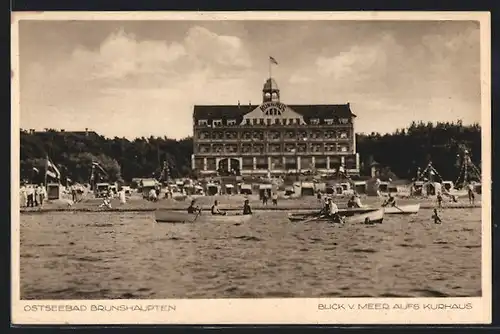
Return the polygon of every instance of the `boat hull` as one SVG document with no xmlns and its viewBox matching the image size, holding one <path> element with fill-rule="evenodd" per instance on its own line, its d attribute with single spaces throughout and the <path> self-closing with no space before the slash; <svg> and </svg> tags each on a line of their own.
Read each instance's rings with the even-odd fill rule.
<svg viewBox="0 0 500 334">
<path fill-rule="evenodd" d="M 420 204 L 409 204 L 407 205 L 398 205 L 395 207 L 389 206 L 384 208 L 385 210 L 385 214 L 417 214 L 420 208 Z"/>
<path fill-rule="evenodd" d="M 188 223 L 199 222 L 222 223 L 234 223 L 247 221 L 251 219 L 252 215 L 231 214 L 229 213 L 226 215 L 213 215 L 208 212 L 203 212 L 197 216 L 196 214 L 190 214 L 186 212 L 180 212 L 165 210 L 155 210 L 155 218 L 156 222 L 161 223 Z"/>
<path fill-rule="evenodd" d="M 344 221 L 347 223 L 352 224 L 369 223 L 373 224 L 378 223 L 382 223 L 384 217 L 384 213 L 385 209 L 383 208 L 378 209 L 374 208 L 370 209 L 364 209 L 364 211 L 356 210 L 343 210 L 339 211 L 339 214 L 344 217 Z M 330 218 L 314 218 L 314 215 L 300 214 L 289 214 L 289 220 L 292 222 L 301 222 L 310 220 L 316 222 L 330 222 L 333 220 Z"/>
</svg>

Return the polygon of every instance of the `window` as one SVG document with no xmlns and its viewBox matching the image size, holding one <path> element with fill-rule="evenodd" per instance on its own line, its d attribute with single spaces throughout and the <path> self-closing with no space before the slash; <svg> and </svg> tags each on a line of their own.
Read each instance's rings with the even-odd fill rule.
<svg viewBox="0 0 500 334">
<path fill-rule="evenodd" d="M 310 121 L 311 126 L 312 125 L 318 125 L 320 122 L 320 120 L 316 118 L 312 119 Z"/>
<path fill-rule="evenodd" d="M 198 125 L 203 126 L 204 126 L 208 125 L 208 121 L 203 119 L 204 120 L 199 120 L 198 123 Z"/>
<path fill-rule="evenodd" d="M 206 131 L 202 131 L 201 133 L 200 131 L 199 138 L 199 139 L 203 140 L 206 139 L 210 139 L 210 132 Z"/>
<path fill-rule="evenodd" d="M 342 152 L 347 152 L 347 147 L 346 146 L 342 146 L 341 149 Z"/>
<path fill-rule="evenodd" d="M 300 118 L 299 118 L 294 119 L 296 120 L 296 124 L 300 124 Z"/>
<path fill-rule="evenodd" d="M 339 121 L 340 124 L 347 124 L 349 120 L 346 118 L 340 118 Z"/>
<path fill-rule="evenodd" d="M 266 118 L 267 125 L 271 125 L 272 123 L 272 119 L 268 118 L 267 120 Z"/>
<path fill-rule="evenodd" d="M 260 118 L 260 125 L 264 125 L 264 119 L 262 118 Z"/>
<path fill-rule="evenodd" d="M 246 119 L 245 125 L 246 124 L 247 125 L 251 125 L 251 120 L 250 119 Z"/>
<path fill-rule="evenodd" d="M 335 144 L 325 144 L 325 151 L 330 152 L 332 152 L 336 150 L 336 148 Z"/>
<path fill-rule="evenodd" d="M 315 152 L 321 152 L 322 150 L 322 144 L 315 144 L 313 145 L 312 146 L 312 151 Z"/>
<path fill-rule="evenodd" d="M 334 124 L 334 120 L 332 119 L 325 119 L 325 124 L 329 125 L 333 125 Z"/>
<path fill-rule="evenodd" d="M 288 119 L 288 123 L 289 125 L 293 125 L 294 124 L 294 120 L 292 119 Z"/>
<path fill-rule="evenodd" d="M 279 125 L 280 123 L 280 119 L 278 118 L 277 117 L 274 121 L 275 126 L 276 125 Z"/>
<path fill-rule="evenodd" d="M 335 132 L 330 130 L 328 131 L 326 131 L 325 134 L 325 139 L 331 139 L 335 138 Z"/>
<path fill-rule="evenodd" d="M 347 133 L 345 132 L 341 132 L 340 134 L 340 138 L 345 139 L 347 138 Z"/>
<path fill-rule="evenodd" d="M 258 124 L 258 120 L 257 119 L 253 119 L 253 125 L 257 125 Z"/>
<path fill-rule="evenodd" d="M 213 124 L 214 128 L 216 126 L 222 126 L 222 120 L 213 120 Z"/>
<path fill-rule="evenodd" d="M 313 131 L 312 134 L 312 138 L 314 139 L 318 139 L 322 137 L 322 135 L 321 131 Z"/>
<path fill-rule="evenodd" d="M 229 120 L 228 119 L 227 124 L 228 126 L 232 126 L 236 125 L 236 120 L 231 120 L 233 119 Z"/>
</svg>

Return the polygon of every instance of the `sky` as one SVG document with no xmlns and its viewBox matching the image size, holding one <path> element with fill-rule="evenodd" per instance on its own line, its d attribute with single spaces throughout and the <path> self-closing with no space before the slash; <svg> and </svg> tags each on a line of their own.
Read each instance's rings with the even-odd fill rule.
<svg viewBox="0 0 500 334">
<path fill-rule="evenodd" d="M 413 121 L 462 121 L 466 124 L 480 122 L 480 46 L 479 23 L 472 21 L 205 21 L 21 21 L 19 26 L 20 102 L 20 126 L 24 129 L 38 129 L 51 128 L 72 131 L 90 129 L 108 137 L 166 136 L 177 139 L 192 135 L 192 111 L 195 104 L 259 104 L 262 100 L 262 87 L 269 75 L 269 55 L 279 62 L 271 70 L 280 90 L 282 103 L 289 104 L 340 104 L 349 102 L 356 119 L 356 132 L 391 132 L 407 126 Z"/>
</svg>

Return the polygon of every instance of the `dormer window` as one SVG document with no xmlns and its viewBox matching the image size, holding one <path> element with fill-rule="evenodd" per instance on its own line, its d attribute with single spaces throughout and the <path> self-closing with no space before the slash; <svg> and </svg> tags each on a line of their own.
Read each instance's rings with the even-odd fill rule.
<svg viewBox="0 0 500 334">
<path fill-rule="evenodd" d="M 198 120 L 198 125 L 201 126 L 206 126 L 208 125 L 208 121 L 204 119 L 200 120 Z"/>
<path fill-rule="evenodd" d="M 320 120 L 316 118 L 314 118 L 310 120 L 310 124 L 313 125 L 318 125 L 320 122 Z"/>
<path fill-rule="evenodd" d="M 232 126 L 236 125 L 236 120 L 231 119 L 227 121 L 227 124 L 228 126 Z"/>
<path fill-rule="evenodd" d="M 221 126 L 222 126 L 222 120 L 213 120 L 213 125 L 214 127 Z"/>
<path fill-rule="evenodd" d="M 333 125 L 334 124 L 334 120 L 332 119 L 325 119 L 325 124 L 329 125 Z"/>
</svg>

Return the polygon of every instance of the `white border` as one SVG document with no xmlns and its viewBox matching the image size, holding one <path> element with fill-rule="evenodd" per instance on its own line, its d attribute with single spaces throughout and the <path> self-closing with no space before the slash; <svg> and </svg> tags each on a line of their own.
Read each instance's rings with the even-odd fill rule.
<svg viewBox="0 0 500 334">
<path fill-rule="evenodd" d="M 377 20 L 425 21 L 438 20 L 472 20 L 480 22 L 481 47 L 482 145 L 482 193 L 482 297 L 474 298 L 344 298 L 234 299 L 165 300 L 38 301 L 21 301 L 19 275 L 20 270 L 19 233 L 19 149 L 13 149 L 11 155 L 11 205 L 12 222 L 11 226 L 12 244 L 12 323 L 17 324 L 214 324 L 416 324 L 460 324 L 491 323 L 491 212 L 490 208 L 491 198 L 491 62 L 490 12 L 363 12 L 354 12 L 13 12 L 12 17 L 12 124 L 12 148 L 19 148 L 19 60 L 18 29 L 20 20 L 210 20 L 350 20 L 370 21 Z M 175 305 L 175 311 L 137 311 L 113 312 L 109 311 L 63 312 L 32 312 L 23 310 L 33 304 L 54 305 L 86 305 L 90 311 L 92 305 L 140 305 L 143 309 L 150 305 Z M 403 311 L 393 310 L 349 310 L 348 304 L 360 303 L 419 304 L 421 309 Z M 424 303 L 471 304 L 472 310 L 447 310 L 431 311 L 422 309 Z M 318 310 L 319 303 L 328 304 L 338 303 L 344 304 L 347 311 Z"/>
</svg>

